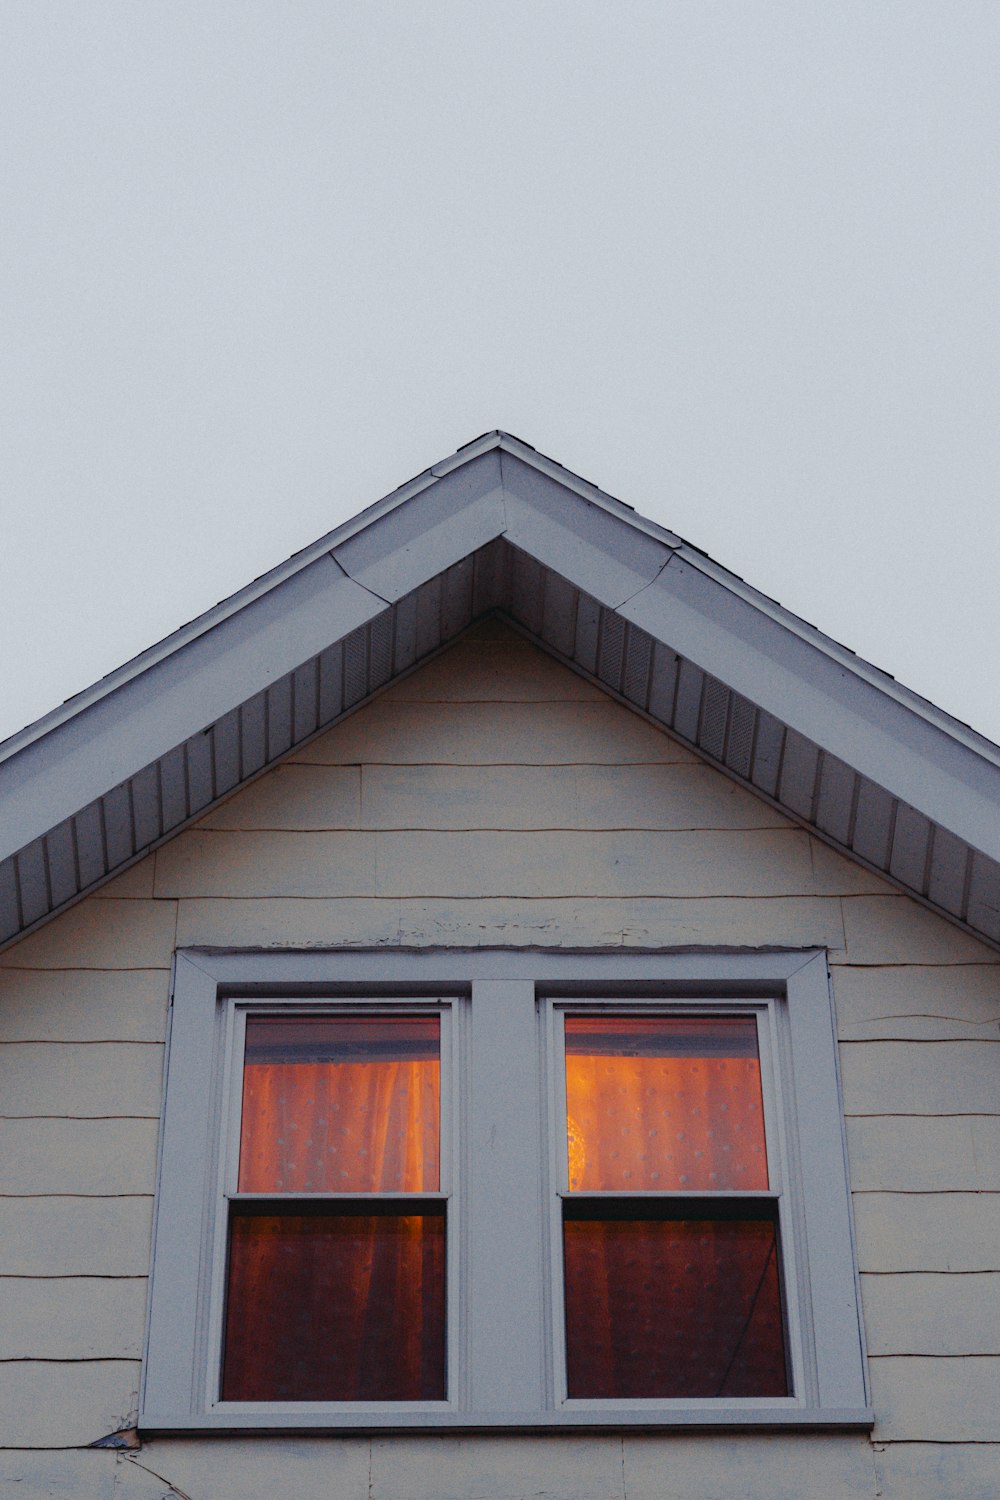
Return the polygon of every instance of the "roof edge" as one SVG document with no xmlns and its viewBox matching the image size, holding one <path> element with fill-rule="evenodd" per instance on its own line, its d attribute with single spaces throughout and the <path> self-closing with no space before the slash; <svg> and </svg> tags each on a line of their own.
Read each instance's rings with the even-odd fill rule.
<svg viewBox="0 0 1000 1500">
<path fill-rule="evenodd" d="M 388 515 L 437 482 L 489 452 L 499 448 L 604 511 L 674 550 L 681 560 L 934 727 L 1000 769 L 1000 745 L 927 699 L 765 594 L 673 532 L 638 514 L 633 508 L 542 453 L 522 439 L 501 429 L 493 429 L 470 441 L 233 593 L 0 743 L 0 767 L 56 729 L 70 721 L 286 582 L 382 517 Z"/>
</svg>

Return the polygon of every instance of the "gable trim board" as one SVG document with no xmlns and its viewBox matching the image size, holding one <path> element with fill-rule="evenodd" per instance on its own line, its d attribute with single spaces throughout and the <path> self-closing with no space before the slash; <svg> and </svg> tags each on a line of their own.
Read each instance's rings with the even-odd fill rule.
<svg viewBox="0 0 1000 1500">
<path fill-rule="evenodd" d="M 831 844 L 996 949 L 1000 947 L 1000 749 L 759 593 L 675 536 L 506 434 L 495 432 L 476 440 L 0 746 L 0 947 L 15 941 L 156 847 L 241 786 L 440 650 L 483 614 L 499 610 L 539 644 Z"/>
</svg>

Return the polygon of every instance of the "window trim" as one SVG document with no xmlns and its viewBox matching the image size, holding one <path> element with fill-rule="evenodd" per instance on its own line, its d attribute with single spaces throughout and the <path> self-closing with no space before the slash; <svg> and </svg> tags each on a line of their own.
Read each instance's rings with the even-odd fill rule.
<svg viewBox="0 0 1000 1500">
<path fill-rule="evenodd" d="M 559 1429 L 576 1428 L 869 1428 L 872 1423 L 851 1213 L 834 1020 L 825 952 L 813 949 L 742 952 L 435 950 L 248 951 L 189 949 L 175 955 L 153 1242 L 153 1257 L 139 1424 L 142 1432 Z M 218 1256 L 223 1128 L 232 1094 L 227 1037 L 236 1001 L 399 1001 L 417 1004 L 471 995 L 474 986 L 480 1012 L 455 1004 L 452 1133 L 472 1089 L 480 1100 L 480 1118 L 468 1117 L 454 1142 L 456 1217 L 449 1229 L 449 1396 L 445 1402 L 372 1404 L 216 1403 L 210 1387 L 216 1358 L 211 1269 Z M 792 1397 L 658 1401 L 555 1400 L 558 1316 L 553 1294 L 548 1177 L 553 1139 L 552 1052 L 546 1026 L 554 1004 L 610 998 L 616 1003 L 656 1001 L 766 1009 L 772 1017 L 773 1079 L 781 1094 L 777 1116 L 799 1315 L 790 1315 L 789 1338 L 797 1394 Z M 509 1286 L 522 1303 L 495 1368 L 487 1370 L 468 1329 L 485 1286 L 482 1223 L 469 1227 L 476 1177 L 470 1166 L 496 1123 L 537 1147 L 538 1272 L 505 1262 Z M 472 1029 L 493 1026 L 529 1055 L 518 1070 L 519 1106 L 472 1072 L 484 1053 L 484 1032 L 473 1047 Z M 531 1345 L 533 1373 L 511 1375 L 525 1366 L 526 1339 Z M 536 1395 L 519 1403 L 515 1385 Z"/>
</svg>

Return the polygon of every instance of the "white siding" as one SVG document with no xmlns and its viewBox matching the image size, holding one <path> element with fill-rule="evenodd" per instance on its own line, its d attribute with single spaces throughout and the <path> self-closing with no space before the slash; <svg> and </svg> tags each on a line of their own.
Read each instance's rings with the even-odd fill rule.
<svg viewBox="0 0 1000 1500">
<path fill-rule="evenodd" d="M 287 1493 L 299 1500 L 443 1500 L 448 1497 L 626 1500 L 937 1500 L 949 1493 L 971 1500 L 996 1494 L 1000 1247 L 1000 971 L 997 956 L 820 844 L 655 729 L 502 628 L 489 624 L 246 790 L 139 866 L 0 957 L 0 1334 L 3 1440 L 25 1450 L 0 1454 L 0 1484 L 26 1500 L 91 1494 L 98 1500 L 237 1500 Z M 131 1419 L 142 1335 L 169 965 L 175 945 L 823 946 L 830 953 L 838 1018 L 859 1254 L 878 1424 L 874 1443 L 856 1435 L 639 1435 L 147 1441 L 139 1452 L 87 1451 L 84 1446 Z"/>
</svg>

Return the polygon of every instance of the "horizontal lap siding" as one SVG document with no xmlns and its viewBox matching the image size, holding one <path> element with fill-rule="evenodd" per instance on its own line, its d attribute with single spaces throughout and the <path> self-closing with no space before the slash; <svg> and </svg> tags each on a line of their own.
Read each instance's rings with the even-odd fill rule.
<svg viewBox="0 0 1000 1500">
<path fill-rule="evenodd" d="M 0 968 L 0 1361 L 0 1431 L 3 1442 L 23 1451 L 0 1454 L 0 1491 L 30 1497 L 91 1495 L 116 1500 L 114 1453 L 44 1452 L 86 1445 L 135 1419 L 143 1333 L 171 958 L 176 934 L 176 903 L 152 900 L 153 862 L 150 858 L 4 955 Z"/>
<path fill-rule="evenodd" d="M 153 1199 L 151 1182 L 149 1194 L 100 1197 L 70 1195 L 4 1196 L 0 1200 L 0 1277 L 143 1276 L 148 1272 Z"/>
<path fill-rule="evenodd" d="M 140 1365 L 137 1360 L 115 1359 L 71 1362 L 47 1361 L 23 1361 L 0 1369 L 0 1431 L 9 1447 L 51 1447 L 57 1438 L 61 1446 L 86 1446 L 101 1435 L 134 1421 L 138 1402 Z"/>
<path fill-rule="evenodd" d="M 21 1500 L 173 1500 L 182 1494 L 194 1500 L 268 1500 L 283 1493 L 302 1500 L 514 1500 L 543 1495 L 550 1500 L 746 1500 L 869 1500 L 875 1492 L 872 1456 L 865 1438 L 749 1436 L 736 1439 L 672 1436 L 665 1458 L 663 1441 L 657 1438 L 497 1436 L 402 1438 L 233 1439 L 209 1442 L 184 1439 L 153 1439 L 137 1454 L 81 1453 L 0 1453 L 0 1493 L 4 1480 Z M 168 1474 L 174 1488 L 167 1490 L 161 1476 Z"/>
<path fill-rule="evenodd" d="M 16 1496 L 18 1500 L 76 1500 L 80 1496 L 90 1500 L 118 1500 L 115 1454 L 100 1450 L 18 1449 L 4 1450 L 0 1447 L 0 1494 Z M 136 1500 L 152 1500 L 148 1490 L 145 1496 L 136 1496 Z"/>
<path fill-rule="evenodd" d="M 128 1116 L 109 1118 L 66 1118 L 56 1117 L 0 1118 L 0 1195 L 70 1194 L 85 1196 L 148 1194 L 155 1175 L 159 1118 L 155 1112 L 144 1117 Z"/>
<path fill-rule="evenodd" d="M 864 1115 L 847 1119 L 847 1133 L 854 1191 L 933 1192 L 1000 1192 L 1000 1120 L 996 1116 L 964 1115 L 916 1116 L 911 1113 L 897 1116 Z"/>
<path fill-rule="evenodd" d="M 870 1357 L 879 1493 L 889 1500 L 927 1500 L 943 1494 L 984 1497 L 996 1493 L 996 1469 L 988 1482 L 980 1445 L 998 1437 L 1000 1375 L 1000 975 L 981 949 L 906 901 L 896 922 L 889 898 L 875 898 L 864 906 L 845 899 L 846 964 L 833 969 L 864 1312 Z"/>
<path fill-rule="evenodd" d="M 198 826 L 204 830 L 289 831 L 436 829 L 590 830 L 596 827 L 645 829 L 754 828 L 787 827 L 781 815 L 734 784 L 726 783 L 720 796 L 719 775 L 706 765 L 672 764 L 596 765 L 373 765 L 344 767 L 304 764 L 286 764 L 222 806 Z"/>
<path fill-rule="evenodd" d="M 0 1344 L 7 1359 L 50 1359 L 58 1362 L 121 1359 L 138 1360 L 141 1356 L 146 1293 L 145 1276 L 125 1277 L 108 1275 L 59 1277 L 30 1276 L 5 1278 L 0 1303 Z"/>
<path fill-rule="evenodd" d="M 980 1040 L 902 1041 L 879 1040 L 840 1043 L 845 1112 L 849 1115 L 893 1114 L 898 1115 L 1000 1114 L 1000 1037 Z"/>
<path fill-rule="evenodd" d="M 162 1090 L 163 1043 L 99 1042 L 14 1042 L 0 1045 L 0 1097 L 4 1117 L 55 1116 L 73 1118 L 158 1115 Z"/>
<path fill-rule="evenodd" d="M 1000 1356 L 966 1355 L 960 1358 L 886 1357 L 872 1360 L 872 1384 L 876 1418 L 875 1440 L 958 1442 L 988 1442 L 996 1438 L 997 1413 L 1000 1409 Z"/>
<path fill-rule="evenodd" d="M 294 755 L 294 764 L 487 765 L 541 765 L 693 762 L 694 756 L 651 725 L 609 701 L 570 703 L 503 703 L 491 717 L 490 735 L 481 733 L 485 716 L 480 703 L 387 703 L 380 698 L 364 711 Z"/>
<path fill-rule="evenodd" d="M 56 918 L 0 955 L 0 973 L 7 970 L 120 971 L 170 969 L 175 941 L 177 906 L 172 900 L 106 897 L 98 892 Z"/>
<path fill-rule="evenodd" d="M 860 1266 L 883 1454 L 861 1436 L 578 1436 L 195 1441 L 159 1439 L 117 1463 L 114 1500 L 160 1495 L 150 1469 L 196 1500 L 288 1492 L 379 1500 L 474 1494 L 488 1500 L 530 1494 L 699 1500 L 876 1495 L 938 1500 L 937 1475 L 947 1472 L 952 1493 L 975 1495 L 982 1467 L 973 1445 L 967 1462 L 928 1443 L 922 1470 L 912 1428 L 945 1444 L 977 1443 L 992 1418 L 1000 1214 L 997 1098 L 1000 970 L 995 956 L 813 839 L 647 723 L 492 623 L 227 802 L 125 876 L 0 957 L 0 1299 L 0 1337 L 11 1363 L 1 1373 L 17 1440 L 55 1448 L 94 1440 L 128 1407 L 142 1334 L 169 967 L 174 946 L 818 946 L 829 950 L 840 1037 Z M 94 1468 L 86 1492 L 100 1496 L 107 1470 Z M 958 1410 L 964 1367 L 968 1412 Z"/>
<path fill-rule="evenodd" d="M 941 970 L 939 965 L 904 964 L 877 968 L 840 964 L 831 973 L 841 1041 L 880 1040 L 951 1040 L 994 1039 L 1000 1036 L 999 1005 L 1000 975 L 993 961 Z"/>
<path fill-rule="evenodd" d="M 636 948 L 654 946 L 759 946 L 761 931 L 768 931 L 770 945 L 797 946 L 804 927 L 810 934 L 809 944 L 839 950 L 843 941 L 839 902 L 807 898 L 659 900 L 654 898 L 519 898 L 481 899 L 456 895 L 432 899 L 193 899 L 180 902 L 178 937 L 179 945 L 262 946 L 507 946 L 578 947 L 586 945 Z"/>
<path fill-rule="evenodd" d="M 1000 1357 L 1000 1269 L 961 1275 L 915 1272 L 901 1276 L 863 1274 L 862 1287 L 869 1349 L 872 1355 L 962 1356 L 970 1354 Z"/>
<path fill-rule="evenodd" d="M 858 1258 L 862 1272 L 882 1273 L 920 1271 L 961 1272 L 1000 1271 L 1000 1194 L 932 1191 L 926 1192 L 856 1191 L 854 1208 L 858 1234 Z"/>
<path fill-rule="evenodd" d="M 163 1042 L 169 995 L 169 968 L 144 970 L 0 969 L 0 1043 L 31 1041 L 82 1042 Z M 100 908 L 90 916 L 97 919 Z"/>
<path fill-rule="evenodd" d="M 879 1500 L 961 1500 L 996 1500 L 998 1491 L 997 1476 L 1000 1472 L 1000 1440 L 971 1445 L 948 1443 L 908 1442 L 904 1440 L 879 1444 L 874 1451 Z"/>
<path fill-rule="evenodd" d="M 157 894 L 172 897 L 450 897 L 460 891 L 471 897 L 590 897 L 665 896 L 684 900 L 708 896 L 795 896 L 812 889 L 808 836 L 798 829 L 652 832 L 646 830 L 513 832 L 484 829 L 467 831 L 303 832 L 187 832 L 158 856 Z"/>
</svg>

